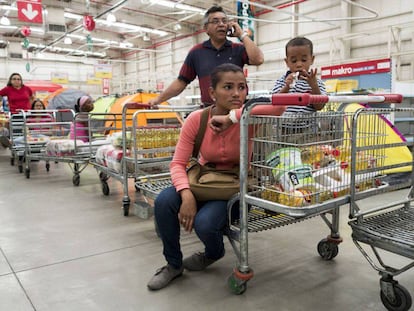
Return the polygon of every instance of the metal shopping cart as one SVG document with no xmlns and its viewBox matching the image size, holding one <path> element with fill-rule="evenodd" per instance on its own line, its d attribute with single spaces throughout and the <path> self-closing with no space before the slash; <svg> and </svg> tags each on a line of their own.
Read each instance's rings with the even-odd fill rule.
<svg viewBox="0 0 414 311">
<path fill-rule="evenodd" d="M 388 163 L 386 153 L 390 150 L 395 150 L 398 157 L 403 151 L 407 152 L 407 143 L 404 139 L 399 141 L 390 141 L 389 137 L 392 133 L 386 120 L 391 119 L 393 114 L 402 112 L 407 116 L 414 117 L 414 108 L 399 108 L 377 109 L 362 108 L 355 112 L 352 122 L 352 129 L 351 133 L 352 141 L 351 185 L 355 185 L 358 174 L 358 155 L 362 152 L 382 156 L 371 170 L 366 170 L 366 173 L 375 173 L 376 177 L 388 175 L 390 171 L 404 167 L 408 168 L 411 173 L 411 181 L 400 180 L 394 184 L 376 180 L 380 187 L 360 191 L 355 187 L 351 187 L 350 218 L 349 224 L 352 229 L 352 239 L 359 250 L 370 264 L 380 275 L 380 297 L 383 304 L 388 310 L 399 311 L 409 310 L 412 304 L 412 298 L 407 289 L 398 283 L 394 278 L 414 266 L 414 223 L 413 192 L 412 157 L 398 163 Z M 395 191 L 408 185 L 410 186 L 407 194 L 401 194 L 402 198 L 392 202 L 384 200 L 376 201 L 377 206 L 372 207 L 362 204 L 362 199 L 385 192 Z M 394 264 L 385 264 L 384 255 L 391 254 L 407 259 L 411 262 L 398 267 Z"/>
<path fill-rule="evenodd" d="M 26 144 L 25 153 L 25 176 L 30 179 L 31 167 L 32 160 L 60 163 L 67 163 L 73 173 L 72 182 L 74 186 L 79 186 L 80 182 L 80 174 L 88 165 L 91 154 L 90 144 L 83 141 L 90 139 L 89 134 L 84 131 L 81 135 L 77 134 L 79 128 L 83 127 L 85 123 L 87 127 L 91 126 L 85 114 L 81 113 L 74 114 L 73 110 L 63 109 L 52 111 L 53 115 L 53 122 L 44 123 L 43 126 L 50 129 L 44 132 L 49 138 L 45 146 L 40 148 L 32 148 L 31 144 Z M 36 123 L 26 122 L 24 130 L 27 135 L 24 136 L 29 136 L 37 131 L 36 128 L 40 126 L 42 122 Z M 71 126 L 75 127 L 75 134 L 74 139 L 69 139 L 68 134 Z"/>
<path fill-rule="evenodd" d="M 10 149 L 11 154 L 10 163 L 13 167 L 17 163 L 18 169 L 21 174 L 23 172 L 24 152 L 24 146 L 15 142 L 23 138 L 24 119 L 23 118 L 23 112 L 21 112 L 16 114 L 12 114 L 9 119 L 10 139 L 11 144 Z"/>
<path fill-rule="evenodd" d="M 149 105 L 138 103 L 128 103 L 123 106 L 121 117 L 116 116 L 111 131 L 118 134 L 121 145 L 113 151 L 113 146 L 103 146 L 90 161 L 98 171 L 104 195 L 109 195 L 108 179 L 113 178 L 123 184 L 123 195 L 122 204 L 124 215 L 128 217 L 131 200 L 129 194 L 129 184 L 128 179 L 132 178 L 137 181 L 136 190 L 141 191 L 143 195 L 148 195 L 146 189 L 140 186 L 144 176 L 151 176 L 151 178 L 160 173 L 169 176 L 169 167 L 178 137 L 184 115 L 195 109 L 195 106 L 185 107 L 162 106 L 156 110 L 149 110 Z M 135 212 L 142 218 L 149 218 L 147 201 L 139 202 L 135 201 Z M 114 158 L 115 154 L 120 156 Z"/>
<path fill-rule="evenodd" d="M 172 185 L 169 170 L 169 165 L 173 157 L 182 125 L 186 116 L 194 110 L 199 109 L 198 105 L 186 106 L 161 106 L 159 110 L 140 110 L 134 113 L 133 119 L 132 142 L 132 151 L 129 157 L 126 158 L 127 163 L 133 163 L 134 167 L 135 181 L 135 188 L 143 194 L 143 200 L 137 200 L 135 203 L 135 210 L 137 215 L 142 218 L 146 219 L 151 216 L 151 205 L 147 199 L 153 200 L 162 190 Z M 144 126 L 138 126 L 140 120 L 145 116 L 150 119 L 157 120 L 157 117 L 160 113 L 169 115 L 173 114 L 177 117 L 169 120 L 171 122 L 164 122 L 169 119 L 163 119 L 163 123 L 149 123 Z"/>
<path fill-rule="evenodd" d="M 351 137 L 348 133 L 346 123 L 353 115 L 344 111 L 330 112 L 321 112 L 299 116 L 295 115 L 267 116 L 254 114 L 254 107 L 261 104 L 306 105 L 314 103 L 371 101 L 390 102 L 401 98 L 397 96 L 330 96 L 303 94 L 275 94 L 268 98 L 262 98 L 251 100 L 246 104 L 241 117 L 240 170 L 240 196 L 228 201 L 229 219 L 228 237 L 238 258 L 238 264 L 228 279 L 228 284 L 231 291 L 237 294 L 243 293 L 247 287 L 247 281 L 253 277 L 253 272 L 248 263 L 248 234 L 292 224 L 317 216 L 322 218 L 330 230 L 330 234 L 318 243 L 317 250 L 322 259 L 331 260 L 338 255 L 338 246 L 342 241 L 339 232 L 339 207 L 350 202 L 351 187 L 369 189 L 378 187 L 375 173 L 360 172 L 351 186 Z M 369 169 L 376 159 L 361 154 L 360 169 Z M 250 158 L 249 147 L 253 151 Z M 248 137 L 251 130 L 255 133 Z"/>
</svg>

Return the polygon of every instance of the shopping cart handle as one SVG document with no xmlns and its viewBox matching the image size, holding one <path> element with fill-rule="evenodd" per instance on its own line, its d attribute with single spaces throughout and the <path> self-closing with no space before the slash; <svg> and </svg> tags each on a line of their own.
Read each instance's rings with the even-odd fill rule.
<svg viewBox="0 0 414 311">
<path fill-rule="evenodd" d="M 381 103 L 388 103 L 386 104 L 395 103 L 401 103 L 403 99 L 403 96 L 400 94 L 375 94 L 375 96 L 380 96 L 384 97 L 384 101 Z"/>
<path fill-rule="evenodd" d="M 349 103 L 354 102 L 377 103 L 383 103 L 387 104 L 394 103 L 401 103 L 404 97 L 400 94 L 383 94 L 361 95 L 330 96 L 326 95 L 314 95 L 306 93 L 278 93 L 276 94 L 272 94 L 271 99 L 273 105 L 280 105 L 305 106 L 311 104 L 324 104 L 330 102 L 336 102 Z"/>
<path fill-rule="evenodd" d="M 329 101 L 329 97 L 325 95 L 313 95 L 306 93 L 276 93 L 271 96 L 272 105 L 285 105 L 290 106 L 288 105 L 305 106 L 310 104 L 319 103 L 325 103 Z"/>
</svg>

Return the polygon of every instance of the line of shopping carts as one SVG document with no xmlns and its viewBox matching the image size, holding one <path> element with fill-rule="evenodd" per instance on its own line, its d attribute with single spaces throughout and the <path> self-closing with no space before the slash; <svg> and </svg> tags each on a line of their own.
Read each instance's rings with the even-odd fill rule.
<svg viewBox="0 0 414 311">
<path fill-rule="evenodd" d="M 385 263 L 381 256 L 383 250 L 408 259 L 414 259 L 414 239 L 413 178 L 393 184 L 387 183 L 387 177 L 395 171 L 403 170 L 412 172 L 413 156 L 404 139 L 391 139 L 396 135 L 392 125 L 393 114 L 400 112 L 414 116 L 414 110 L 393 105 L 388 108 L 375 108 L 376 103 L 400 103 L 403 97 L 397 95 L 329 96 L 302 94 L 275 94 L 266 98 L 253 99 L 246 104 L 241 117 L 240 172 L 241 192 L 228 202 L 229 223 L 226 233 L 239 261 L 227 281 L 231 291 L 237 295 L 246 292 L 248 281 L 255 275 L 249 264 L 249 235 L 255 233 L 297 223 L 315 217 L 321 217 L 330 232 L 318 242 L 317 251 L 323 260 L 331 260 L 337 256 L 342 238 L 339 232 L 339 207 L 349 206 L 349 222 L 354 243 L 374 269 L 380 273 L 380 299 L 388 310 L 409 310 L 412 304 L 410 292 L 393 278 L 414 266 L 413 261 L 400 269 Z M 130 209 L 129 179 L 133 179 L 135 189 L 144 195 L 144 201 L 135 201 L 141 208 L 137 213 L 143 218 L 150 218 L 151 200 L 155 199 L 159 192 L 171 185 L 169 166 L 185 115 L 198 107 L 173 107 L 157 110 L 148 110 L 140 104 L 126 104 L 121 114 L 89 114 L 88 119 L 88 143 L 74 146 L 75 154 L 86 158 L 68 157 L 75 164 L 92 164 L 98 172 L 104 195 L 109 195 L 108 179 L 113 178 L 123 184 L 123 212 L 126 217 Z M 23 147 L 15 145 L 12 150 L 13 159 L 26 164 L 26 177 L 30 176 L 30 161 L 34 159 L 53 161 L 57 158 L 42 157 L 45 146 L 44 142 L 29 143 L 28 132 L 32 137 L 40 122 L 28 123 L 30 112 L 12 122 L 11 128 L 16 137 L 23 135 Z M 254 114 L 254 108 L 258 105 L 303 105 L 329 102 L 352 103 L 371 103 L 372 108 L 357 104 L 356 109 L 322 112 L 300 116 L 296 115 L 268 116 Z M 366 209 L 360 203 L 363 199 L 408 187 L 408 195 L 397 202 Z M 43 126 L 42 131 L 56 130 L 55 134 L 65 128 L 79 116 L 75 115 L 69 123 L 55 122 Z M 160 114 L 174 114 L 171 120 L 160 118 Z M 73 184 L 80 185 L 74 178 L 80 171 L 75 169 Z M 254 135 L 249 138 L 249 130 L 253 130 Z M 60 119 L 53 115 L 53 120 Z M 253 151 L 250 157 L 249 148 Z"/>
</svg>

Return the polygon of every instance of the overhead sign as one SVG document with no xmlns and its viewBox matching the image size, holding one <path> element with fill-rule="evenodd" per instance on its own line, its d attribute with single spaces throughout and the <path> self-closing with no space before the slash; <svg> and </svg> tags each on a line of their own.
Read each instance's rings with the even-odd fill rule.
<svg viewBox="0 0 414 311">
<path fill-rule="evenodd" d="M 368 61 L 353 63 L 324 67 L 321 68 L 321 79 L 328 79 L 342 77 L 361 75 L 391 72 L 391 61 L 388 57 L 387 59 L 383 59 Z"/>
<path fill-rule="evenodd" d="M 112 78 L 112 65 L 110 64 L 98 64 L 94 66 L 95 73 L 95 77 L 98 78 Z"/>
<path fill-rule="evenodd" d="M 41 0 L 26 0 L 24 1 L 17 1 L 18 16 L 18 20 L 25 22 L 34 23 L 43 23 L 43 16 Z"/>
<path fill-rule="evenodd" d="M 68 73 L 66 72 L 51 72 L 51 82 L 55 83 L 64 84 L 70 83 L 69 82 Z"/>
</svg>

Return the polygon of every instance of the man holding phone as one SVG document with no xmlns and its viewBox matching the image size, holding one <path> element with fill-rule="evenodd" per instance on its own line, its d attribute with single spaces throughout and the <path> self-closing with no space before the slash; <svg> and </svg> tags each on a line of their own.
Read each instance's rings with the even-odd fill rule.
<svg viewBox="0 0 414 311">
<path fill-rule="evenodd" d="M 210 73 L 216 67 L 224 63 L 232 63 L 242 68 L 245 64 L 252 65 L 261 65 L 264 60 L 263 53 L 250 38 L 247 33 L 243 31 L 237 22 L 229 20 L 222 7 L 218 6 L 213 6 L 206 11 L 203 20 L 203 24 L 209 39 L 192 47 L 187 56 L 177 78 L 157 97 L 147 102 L 152 106 L 156 106 L 169 99 L 180 94 L 186 87 L 190 83 L 197 77 L 198 77 L 201 94 L 201 101 L 204 107 L 211 105 L 215 102 L 210 96 L 208 90 L 210 86 Z M 237 37 L 241 43 L 235 43 L 227 39 L 227 36 Z"/>
</svg>

